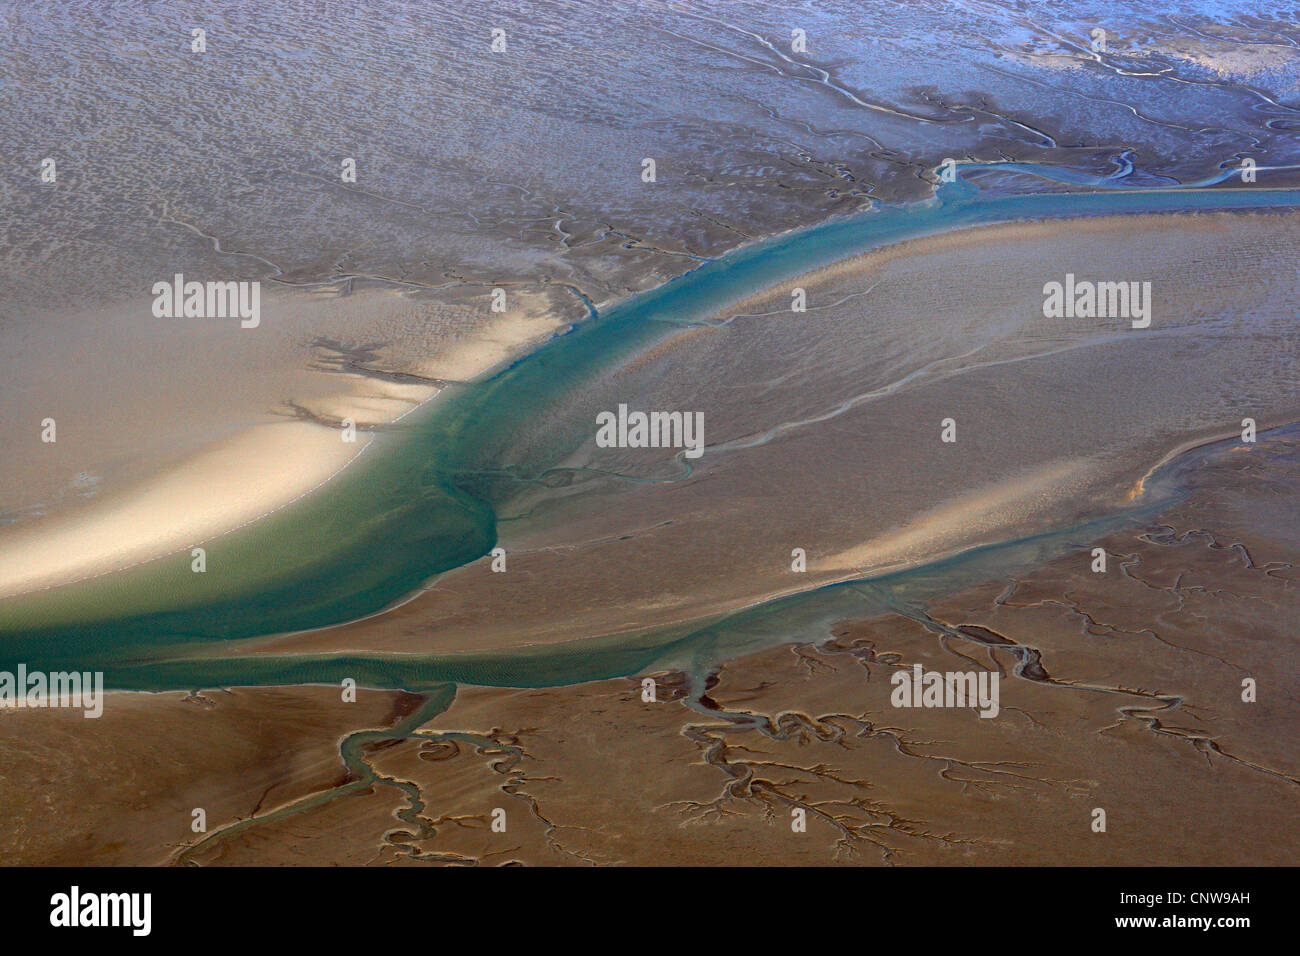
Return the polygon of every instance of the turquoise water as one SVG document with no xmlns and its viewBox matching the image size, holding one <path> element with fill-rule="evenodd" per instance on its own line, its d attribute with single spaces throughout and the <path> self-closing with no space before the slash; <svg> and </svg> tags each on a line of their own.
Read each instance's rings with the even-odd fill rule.
<svg viewBox="0 0 1300 956">
<path fill-rule="evenodd" d="M 0 667 L 104 669 L 109 686 L 146 689 L 334 682 L 347 675 L 368 686 L 421 688 L 447 681 L 530 686 L 614 677 L 720 638 L 699 627 L 583 643 L 583 648 L 477 657 L 353 656 L 275 658 L 190 656 L 199 646 L 333 624 L 373 613 L 409 594 L 433 576 L 481 557 L 495 544 L 497 512 L 522 481 L 541 474 L 592 437 L 591 417 L 577 407 L 584 384 L 620 360 L 756 291 L 881 245 L 958 228 L 1017 220 L 1198 210 L 1291 208 L 1300 205 L 1300 191 L 1245 189 L 1123 190 L 1113 177 L 1092 182 L 1093 191 L 989 197 L 966 179 L 943 185 L 931 201 L 874 210 L 743 247 L 660 287 L 618 304 L 482 382 L 449 390 L 422 412 L 407 417 L 394 432 L 380 435 L 370 453 L 316 494 L 240 531 L 206 543 L 208 573 L 191 573 L 189 551 L 101 578 L 0 602 Z M 1004 170 L 1072 182 L 1079 177 L 1023 165 L 970 164 L 962 172 Z M 860 589 L 843 591 L 843 600 L 855 605 L 876 601 Z M 843 617 L 839 592 L 824 606 Z M 728 625 L 767 630 L 740 617 Z"/>
</svg>

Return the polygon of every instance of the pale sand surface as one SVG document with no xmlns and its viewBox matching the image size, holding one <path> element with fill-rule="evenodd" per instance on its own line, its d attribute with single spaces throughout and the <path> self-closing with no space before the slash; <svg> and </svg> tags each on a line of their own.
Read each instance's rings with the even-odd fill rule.
<svg viewBox="0 0 1300 956">
<path fill-rule="evenodd" d="M 321 487 L 371 443 L 366 428 L 393 421 L 437 395 L 440 381 L 468 380 L 515 356 L 562 325 L 541 296 L 515 293 L 511 312 L 493 315 L 486 308 L 436 305 L 393 292 L 371 291 L 350 295 L 273 295 L 264 290 L 261 327 L 241 330 L 237 319 L 156 319 L 145 302 L 93 315 L 55 319 L 15 342 L 5 359 L 6 374 L 17 378 L 16 398 L 3 411 L 8 433 L 26 437 L 0 473 L 0 597 L 104 574 L 207 541 L 258 519 Z M 375 347 L 339 374 L 339 350 Z M 57 421 L 58 441 L 41 443 L 39 422 L 48 415 Z M 336 425 L 349 417 L 359 426 L 355 443 L 345 443 Z M 381 376 L 394 372 L 406 377 L 393 382 Z"/>
<path fill-rule="evenodd" d="M 165 472 L 144 480 L 121 492 L 102 495 L 93 505 L 25 524 L 6 533 L 0 563 L 0 595 L 23 593 L 120 570 L 162 555 L 203 543 L 280 509 L 328 480 L 366 449 L 370 439 L 362 434 L 354 445 L 340 441 L 339 432 L 313 424 L 295 421 L 255 426 L 183 459 Z"/>
<path fill-rule="evenodd" d="M 351 625 L 253 643 L 270 653 L 371 648 L 407 652 L 457 652 L 543 644 L 696 619 L 857 575 L 913 565 L 965 548 L 1057 526 L 1124 504 L 1148 470 L 1175 447 L 1234 434 L 1247 413 L 1263 428 L 1297 417 L 1297 372 L 1288 305 L 1300 294 L 1293 264 L 1300 216 L 1226 214 L 1127 218 L 1006 225 L 929 238 L 858 258 L 769 291 L 719 316 L 720 327 L 689 329 L 593 386 L 590 406 L 704 410 L 708 450 L 689 477 L 661 451 L 584 450 L 567 464 L 663 480 L 635 483 L 575 472 L 573 486 L 522 493 L 498 528 L 509 571 L 495 575 L 486 559 L 440 576 L 420 596 L 389 612 Z M 1087 277 L 1153 281 L 1156 315 L 1149 332 L 1131 331 L 1126 320 L 1055 321 L 1042 318 L 1042 284 L 1069 271 Z M 791 317 L 789 286 L 808 288 L 810 312 Z M 940 421 L 958 419 L 958 443 L 939 443 Z M 808 551 L 808 573 L 791 573 L 794 547 Z"/>
<path fill-rule="evenodd" d="M 210 840 L 191 858 L 198 863 L 586 863 L 1295 864 L 1294 844 L 1285 838 L 1300 786 L 1292 739 L 1300 715 L 1289 613 L 1295 608 L 1297 528 L 1290 495 L 1300 458 L 1293 439 L 1266 438 L 1258 445 L 1225 451 L 1191 475 L 1190 497 L 1135 527 L 1075 542 L 1075 550 L 1038 566 L 912 605 L 919 615 L 836 621 L 789 644 L 723 662 L 699 694 L 680 674 L 658 671 L 658 703 L 642 703 L 638 678 L 545 689 L 461 688 L 453 705 L 408 741 L 372 748 L 366 757 L 380 784 Z M 338 743 L 349 730 L 392 724 L 398 695 L 363 690 L 360 704 L 344 704 L 334 687 L 205 692 L 209 705 L 177 694 L 112 694 L 99 722 L 69 710 L 0 712 L 7 766 L 0 789 L 7 859 L 25 862 L 165 862 L 198 839 L 188 829 L 191 808 L 208 808 L 210 832 L 335 790 L 342 782 Z M 562 572 L 579 592 L 610 575 L 652 604 L 655 586 L 693 555 L 673 554 L 624 574 L 613 540 L 596 536 L 619 520 L 645 538 L 666 531 L 640 512 L 612 508 L 570 529 L 572 546 L 539 548 L 505 575 L 482 575 L 513 592 L 482 590 L 483 608 L 461 605 L 456 613 L 498 639 L 517 614 L 528 622 L 573 621 L 578 606 Z M 985 721 L 969 710 L 900 710 L 889 705 L 890 672 L 920 662 L 928 669 L 997 668 L 1003 676 L 1001 715 Z M 456 622 L 437 589 L 395 612 L 360 624 L 301 636 L 319 644 L 392 640 L 435 649 Z M 972 627 L 1037 651 L 1047 680 L 1016 679 L 1013 653 L 964 636 Z M 743 533 L 757 540 L 801 501 L 778 472 L 776 491 Z M 729 565 L 721 561 L 681 569 L 681 587 L 715 593 Z M 839 497 L 840 519 L 821 531 L 849 542 L 863 531 Z M 1122 497 L 1163 452 L 1123 470 L 1112 491 Z M 1212 820 L 1197 840 L 1170 840 L 1171 824 Z M 721 493 L 673 519 L 698 523 L 728 498 Z M 852 432 L 839 429 L 814 460 L 825 469 Z M 798 805 L 810 810 L 807 834 L 791 833 L 788 812 Z M 1088 827 L 1094 807 L 1107 809 L 1110 829 L 1101 836 Z M 748 554 L 735 537 L 711 544 L 734 560 Z M 592 624 L 611 621 L 619 605 L 592 603 Z M 1094 545 L 1111 556 L 1105 575 L 1089 570 Z M 1244 676 L 1258 679 L 1259 702 L 1240 701 Z M 505 836 L 488 828 L 497 807 L 509 814 Z M 545 589 L 548 606 L 507 601 Z M 635 485 L 646 495 L 689 485 Z M 1033 375 L 1011 386 L 1047 388 Z M 424 809 L 411 817 L 413 786 Z"/>
<path fill-rule="evenodd" d="M 1300 800 L 1300 766 L 1292 743 L 1300 712 L 1290 611 L 1294 609 L 1300 527 L 1288 496 L 1300 466 L 1295 437 L 1225 454 L 1193 476 L 1192 496 L 1146 523 L 1078 543 L 1077 549 L 1034 568 L 913 603 L 916 614 L 833 621 L 789 643 L 725 661 L 692 683 L 682 673 L 653 668 L 657 700 L 642 701 L 640 675 L 565 687 L 534 689 L 460 687 L 453 704 L 403 741 L 371 746 L 364 759 L 378 776 L 371 788 L 343 792 L 338 740 L 349 728 L 391 726 L 398 695 L 363 690 L 358 704 L 342 704 L 336 687 L 204 691 L 205 703 L 173 694 L 114 694 L 97 722 L 70 711 L 0 712 L 0 744 L 10 758 L 0 773 L 1 851 L 13 862 L 174 862 L 199 839 L 188 830 L 191 807 L 207 807 L 210 838 L 184 861 L 202 864 L 727 864 L 1295 865 L 1298 852 L 1289 832 Z M 969 708 L 903 709 L 892 707 L 890 674 L 917 663 L 929 670 L 995 669 L 1001 676 L 999 717 L 984 720 Z M 1013 652 L 964 636 L 973 626 L 1037 652 L 1045 680 L 1016 678 Z M 1111 556 L 1106 574 L 1090 571 L 1094 545 Z M 792 808 L 808 811 L 807 833 L 790 830 Z M 1258 681 L 1258 702 L 1240 700 L 1245 675 Z M 1096 807 L 1107 811 L 1107 833 L 1090 829 Z M 491 814 L 506 811 L 507 832 L 491 832 Z"/>
</svg>

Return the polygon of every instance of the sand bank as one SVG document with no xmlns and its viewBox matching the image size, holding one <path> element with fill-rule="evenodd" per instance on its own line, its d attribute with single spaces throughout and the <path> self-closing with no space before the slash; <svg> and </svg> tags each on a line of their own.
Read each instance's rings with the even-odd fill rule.
<svg viewBox="0 0 1300 956">
<path fill-rule="evenodd" d="M 594 410 L 630 406 L 704 411 L 709 446 L 689 474 L 666 452 L 584 448 L 566 462 L 573 480 L 555 488 L 522 487 L 499 528 L 510 571 L 495 575 L 486 560 L 443 574 L 417 599 L 365 622 L 262 642 L 267 652 L 368 648 L 398 651 L 467 651 L 550 643 L 694 620 L 853 576 L 906 567 L 982 544 L 1056 527 L 1126 505 L 1137 482 L 1174 447 L 1228 434 L 1248 414 L 1264 428 L 1297 415 L 1287 304 L 1300 293 L 1290 251 L 1300 230 L 1296 214 L 1209 214 L 1015 223 L 931 237 L 869 254 L 773 288 L 714 317 L 717 325 L 689 328 L 595 384 L 586 403 Z M 1152 328 L 1133 331 L 1125 321 L 1043 319 L 1043 284 L 1066 274 L 1153 282 L 1158 299 Z M 790 313 L 790 287 L 807 288 L 809 312 Z M 956 419 L 958 442 L 941 442 L 941 422 Z M 807 573 L 791 571 L 794 548 L 807 552 Z"/>
<path fill-rule="evenodd" d="M 470 379 L 518 354 L 559 326 L 540 297 L 517 295 L 512 313 L 440 305 L 383 290 L 352 294 L 267 294 L 261 327 L 241 330 L 237 320 L 153 318 L 146 300 L 86 315 L 54 317 L 6 350 L 6 372 L 16 382 L 15 399 L 4 410 L 6 433 L 20 436 L 0 473 L 0 597 L 109 573 L 206 542 L 277 511 L 318 488 L 368 449 L 377 430 L 436 397 L 444 382 Z M 41 442 L 41 421 L 56 420 L 56 442 Z M 349 418 L 356 426 L 355 441 L 343 441 L 342 423 Z"/>
</svg>

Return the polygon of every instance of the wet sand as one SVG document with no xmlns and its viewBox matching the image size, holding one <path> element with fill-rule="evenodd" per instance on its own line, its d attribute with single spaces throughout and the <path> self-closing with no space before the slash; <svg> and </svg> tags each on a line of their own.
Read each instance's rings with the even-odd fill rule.
<svg viewBox="0 0 1300 956">
<path fill-rule="evenodd" d="M 392 721 L 396 694 L 362 693 L 355 704 L 342 704 L 338 689 L 328 688 L 263 689 L 254 695 L 215 689 L 192 695 L 111 694 L 101 719 L 85 719 L 78 710 L 0 710 L 0 736 L 10 760 L 0 801 L 6 821 L 5 858 L 11 864 L 102 865 L 157 865 L 167 862 L 184 844 L 198 837 L 192 830 L 194 808 L 205 809 L 208 829 L 340 783 L 346 773 L 338 758 L 338 738 L 360 726 L 382 726 Z"/>
<path fill-rule="evenodd" d="M 1294 613 L 1299 532 L 1287 492 L 1300 475 L 1296 438 L 1273 434 L 1254 447 L 1227 441 L 1187 478 L 1186 497 L 1121 531 L 1078 539 L 1053 559 L 917 601 L 902 582 L 868 586 L 896 612 L 839 616 L 821 629 L 762 649 L 622 677 L 540 690 L 460 686 L 449 708 L 398 736 L 359 745 L 369 784 L 339 754 L 352 734 L 393 725 L 414 706 L 404 695 L 365 689 L 354 706 L 329 687 L 208 690 L 198 702 L 179 694 L 115 694 L 101 722 L 67 711 L 0 713 L 5 752 L 19 754 L 6 773 L 9 858 L 30 862 L 573 864 L 652 863 L 1090 863 L 1295 864 L 1286 833 L 1300 778 L 1287 743 L 1300 716 L 1286 628 Z M 709 435 L 734 451 L 707 456 L 688 479 L 582 488 L 561 484 L 520 502 L 518 529 L 506 523 L 510 571 L 498 576 L 477 565 L 444 576 L 421 598 L 361 623 L 266 642 L 267 647 L 447 649 L 563 641 L 719 608 L 856 574 L 864 540 L 895 561 L 897 523 L 863 487 L 882 458 L 856 442 L 872 429 L 850 410 L 767 437 L 782 422 L 813 420 L 828 398 L 879 390 L 862 405 L 894 428 L 966 406 L 999 413 L 984 442 L 1048 418 L 1035 441 L 956 461 L 940 478 L 981 490 L 981 460 L 1006 470 L 1011 449 L 1036 447 L 1069 415 L 1063 449 L 1085 447 L 1089 426 L 1119 436 L 1110 461 L 1067 459 L 1084 482 L 1044 485 L 1079 507 L 1119 502 L 1170 448 L 1240 412 L 1224 389 L 1194 388 L 1197 362 L 1209 377 L 1248 369 L 1262 428 L 1288 407 L 1269 383 L 1286 377 L 1285 357 L 1263 365 L 1287 271 L 1269 264 L 1291 247 L 1293 216 L 1163 218 L 1181 229 L 1157 233 L 1122 220 L 1081 223 L 1066 237 L 1039 225 L 997 227 L 866 258 L 808 282 L 844 340 L 876 343 L 839 369 L 817 350 L 818 312 L 804 314 L 807 341 L 771 324 L 786 289 L 693 330 L 634 367 L 669 393 L 701 364 L 716 370 L 711 388 L 757 383 Z M 970 300 L 975 274 L 1019 261 L 987 238 L 1037 250 L 1036 271 L 1086 260 L 1095 269 L 1122 258 L 1137 276 L 1174 235 L 1184 310 L 1158 314 L 1170 327 L 1114 347 L 1111 329 L 1042 330 L 1033 309 L 1043 273 L 1031 270 L 1019 309 L 991 299 L 982 315 L 938 310 L 918 357 L 887 349 L 888 289 L 909 297 L 941 257 Z M 899 710 L 890 705 L 889 674 L 917 662 L 928 668 L 995 668 L 1003 677 L 1000 717 L 985 721 L 970 710 Z M 969 491 L 916 547 L 935 555 L 945 541 L 988 541 L 1070 513 L 1004 498 L 1013 520 L 970 506 Z M 1013 362 L 961 365 L 889 390 L 911 364 L 943 362 L 948 324 Z M 787 387 L 757 345 L 788 341 L 782 362 L 828 370 L 826 394 Z M 748 331 L 747 378 L 732 378 L 718 329 Z M 1173 366 L 1168 387 L 1209 403 L 1162 404 L 1162 380 L 1136 371 Z M 617 462 L 618 469 L 678 478 L 679 468 L 660 459 Z M 810 571 L 790 583 L 788 545 L 809 539 Z M 1123 418 L 1081 398 L 1117 391 L 1117 410 L 1144 408 L 1126 432 Z M 203 841 L 186 829 L 194 805 L 210 810 Z M 1253 297 L 1240 261 L 1272 279 Z M 1188 821 L 1203 821 L 1195 841 L 1168 838 Z M 1088 570 L 1097 545 L 1111 558 L 1106 575 Z M 1240 701 L 1244 676 L 1258 680 L 1259 702 Z M 909 461 L 897 441 L 885 446 L 896 470 Z M 641 700 L 642 677 L 657 680 L 657 702 Z M 1107 833 L 1090 830 L 1095 807 L 1108 812 Z M 795 809 L 807 812 L 807 833 L 789 830 Z M 495 810 L 506 810 L 506 833 L 491 830 Z M 679 380 L 664 376 L 665 363 L 686 363 Z M 945 448 L 912 440 L 931 459 Z M 1203 324 L 1223 333 L 1197 343 Z M 97 781 L 87 804 L 82 781 Z"/>
<path fill-rule="evenodd" d="M 981 544 L 1062 526 L 1127 504 L 1143 475 L 1173 448 L 1235 433 L 1247 414 L 1263 428 L 1297 416 L 1287 302 L 1298 292 L 1290 258 L 1300 216 L 1227 214 L 1120 218 L 998 226 L 947 234 L 883 250 L 780 286 L 668 341 L 595 384 L 585 405 L 703 410 L 708 448 L 690 473 L 666 451 L 597 450 L 591 445 L 543 483 L 524 485 L 497 526 L 509 570 L 493 574 L 489 557 L 442 575 L 420 596 L 387 613 L 355 624 L 253 643 L 252 648 L 271 653 L 369 648 L 405 652 L 479 651 L 558 642 L 685 621 L 863 574 L 901 568 Z M 1048 320 L 1041 313 L 1043 283 L 1069 272 L 1154 281 L 1156 317 L 1145 332 L 1118 320 Z M 809 312 L 790 314 L 790 286 L 807 287 Z M 941 421 L 958 421 L 957 443 L 940 442 Z M 792 549 L 807 551 L 808 572 L 791 572 Z"/>
<path fill-rule="evenodd" d="M 399 293 L 372 289 L 354 294 L 267 295 L 259 328 L 241 329 L 237 319 L 157 319 L 146 302 L 105 311 L 87 332 L 69 319 L 38 330 L 5 357 L 5 368 L 17 381 L 17 398 L 5 406 L 3 427 L 20 438 L 22 454 L 9 455 L 0 476 L 0 597 L 94 577 L 215 540 L 323 488 L 331 478 L 365 452 L 374 435 L 437 396 L 444 383 L 470 380 L 532 348 L 566 323 L 550 296 L 516 293 L 506 314 L 491 313 L 486 297 L 459 305 L 436 304 Z M 57 442 L 42 443 L 40 421 L 48 415 L 57 421 Z M 355 442 L 343 441 L 343 421 L 355 423 Z"/>
<path fill-rule="evenodd" d="M 365 689 L 348 705 L 333 685 L 112 695 L 102 721 L 71 711 L 0 711 L 0 853 L 14 863 L 333 864 L 1137 863 L 1297 864 L 1294 659 L 1297 452 L 1290 436 L 1217 451 L 1158 512 L 1103 534 L 1085 521 L 1153 498 L 1152 466 L 1255 419 L 1260 429 L 1297 419 L 1295 215 L 1201 215 L 1020 223 L 913 241 L 769 288 L 575 389 L 582 421 L 619 403 L 704 412 L 709 449 L 699 461 L 586 446 L 557 467 L 529 473 L 529 452 L 568 426 L 521 416 L 514 488 L 459 544 L 469 556 L 495 531 L 510 563 L 499 575 L 485 558 L 437 577 L 393 609 L 350 624 L 226 645 L 222 638 L 363 613 L 428 574 L 437 534 L 402 515 L 448 515 L 423 481 L 403 483 L 388 524 L 330 487 L 345 469 L 400 438 L 402 415 L 582 318 L 764 236 L 931 196 L 943 157 L 1015 162 L 1068 174 L 1056 183 L 1009 170 L 973 174 L 986 195 L 1161 187 L 1232 177 L 1245 157 L 1260 160 L 1260 192 L 1297 183 L 1294 12 L 1271 3 L 1225 19 L 1190 8 L 1173 17 L 1122 1 L 1106 6 L 1107 49 L 1089 48 L 1089 22 L 1014 5 L 876 6 L 855 26 L 836 9 L 798 9 L 811 48 L 789 46 L 789 11 L 700 0 L 658 8 L 649 33 L 640 3 L 498 8 L 511 52 L 490 50 L 480 5 L 396 6 L 379 18 L 365 5 L 211 10 L 180 0 L 161 8 L 32 5 L 12 10 L 0 70 L 7 226 L 2 239 L 0 598 L 96 576 L 96 583 L 7 605 L 8 651 L 160 668 L 186 688 L 183 634 L 206 654 L 263 654 L 219 673 L 304 680 L 270 654 L 418 655 L 499 652 L 483 681 L 544 683 L 543 654 L 596 655 L 585 641 L 680 625 L 694 637 L 650 668 L 660 699 L 640 700 L 641 674 L 541 689 L 477 686 L 423 686 L 428 696 Z M 902 574 L 802 620 L 776 615 L 748 646 L 699 627 L 724 613 L 1063 526 L 1054 556 L 1032 564 L 944 560 L 975 578 L 938 591 Z M 202 279 L 264 280 L 263 326 L 152 320 L 141 290 L 177 271 Z M 1064 275 L 1152 282 L 1158 293 L 1152 329 L 1042 319 L 1041 286 Z M 997 670 L 1005 678 L 1002 716 L 890 708 L 888 675 L 913 663 Z M 327 557 L 354 529 L 378 529 L 340 575 Z M 207 542 L 222 570 L 195 586 L 184 550 Z M 355 604 L 306 587 L 316 556 Z M 165 573 L 110 573 L 171 553 Z M 196 21 L 211 27 L 202 55 L 182 42 Z M 489 314 L 487 291 L 508 288 L 510 314 Z M 1107 575 L 1087 570 L 1091 546 L 1111 553 Z M 57 183 L 34 175 L 46 152 L 58 157 Z M 1243 675 L 1259 679 L 1259 703 L 1239 700 Z M 809 312 L 789 313 L 794 285 L 809 291 Z M 44 417 L 58 419 L 59 443 L 38 441 Z M 208 810 L 209 834 L 189 830 L 194 806 Z M 355 446 L 338 440 L 342 418 L 360 425 Z M 1089 830 L 1093 807 L 1109 811 L 1108 833 Z M 791 810 L 808 813 L 808 833 L 790 832 Z M 760 631 L 763 609 L 730 622 Z M 229 535 L 264 518 L 270 534 Z M 952 416 L 958 442 L 937 440 Z"/>
<path fill-rule="evenodd" d="M 919 605 L 898 590 L 900 613 L 837 621 L 819 635 L 689 673 L 658 669 L 620 679 L 539 690 L 460 687 L 451 706 L 398 741 L 379 741 L 361 751 L 377 783 L 349 790 L 337 747 L 347 728 L 390 726 L 413 706 L 393 694 L 363 691 L 359 704 L 342 704 L 334 688 L 210 691 L 194 702 L 177 695 L 118 694 L 99 723 L 67 712 L 0 713 L 5 752 L 22 754 L 6 770 L 6 816 L 26 822 L 6 830 L 4 849 L 11 860 L 254 864 L 764 864 L 967 865 L 972 864 L 1295 865 L 1288 828 L 1300 799 L 1300 768 L 1288 743 L 1300 718 L 1288 628 L 1295 609 L 1300 527 L 1283 491 L 1300 478 L 1300 441 L 1292 431 L 1240 450 L 1224 447 L 1193 474 L 1186 498 L 1150 519 L 1099 539 L 1080 539 L 1072 550 L 1022 574 L 996 577 Z M 971 709 L 897 709 L 890 704 L 890 674 L 919 662 L 929 669 L 992 669 L 1001 673 L 1001 713 L 983 720 Z M 200 849 L 185 830 L 191 805 L 209 806 L 209 832 Z M 1106 574 L 1090 571 L 1093 546 L 1110 555 Z M 1245 676 L 1258 682 L 1258 702 L 1240 700 Z M 807 812 L 807 833 L 791 832 L 793 809 Z M 1092 811 L 1107 810 L 1107 832 L 1092 832 Z M 657 680 L 655 703 L 641 699 L 644 676 Z M 1025 649 L 1039 665 L 1014 676 Z M 138 759 L 141 747 L 170 755 L 163 761 Z M 497 809 L 506 810 L 504 834 L 490 829 Z"/>
</svg>

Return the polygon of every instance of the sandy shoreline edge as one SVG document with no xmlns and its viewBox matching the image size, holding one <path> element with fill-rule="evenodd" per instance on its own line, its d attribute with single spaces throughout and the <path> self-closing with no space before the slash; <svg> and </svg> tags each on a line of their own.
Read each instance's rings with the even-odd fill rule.
<svg viewBox="0 0 1300 956">
<path fill-rule="evenodd" d="M 446 323 L 447 329 L 432 334 L 419 326 L 445 317 L 391 292 L 376 291 L 335 299 L 285 295 L 271 301 L 266 338 L 197 326 L 159 330 L 158 360 L 173 362 L 169 386 L 152 402 L 146 388 L 130 388 L 128 376 L 108 378 L 107 398 L 88 385 L 64 393 L 68 411 L 59 413 L 59 444 L 45 447 L 66 454 L 86 473 L 121 471 L 127 476 L 92 495 L 27 506 L 36 516 L 0 525 L 0 598 L 36 592 L 121 571 L 197 547 L 255 523 L 319 491 L 372 450 L 380 432 L 437 399 L 447 381 L 467 381 L 490 373 L 549 338 L 565 321 L 547 312 L 544 302 L 523 296 L 515 314 L 495 315 L 459 309 Z M 321 368 L 321 348 L 310 343 L 330 334 L 347 334 L 342 343 L 390 342 L 382 357 L 343 374 Z M 139 305 L 114 309 L 93 335 L 119 334 L 123 367 L 146 330 Z M 204 407 L 167 433 L 168 400 Z M 205 379 L 192 378 L 191 350 L 203 350 L 220 372 Z M 19 472 L 0 485 L 7 498 L 31 490 L 30 475 Z M 125 404 L 132 421 L 112 438 L 113 412 Z M 343 440 L 343 421 L 355 422 L 355 441 Z M 208 351 L 215 343 L 228 345 L 229 355 Z M 31 457 L 38 462 L 44 449 L 36 445 Z M 122 459 L 134 459 L 132 468 L 118 468 Z M 421 358 L 421 345 L 437 345 Z"/>
</svg>

